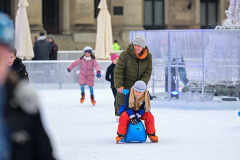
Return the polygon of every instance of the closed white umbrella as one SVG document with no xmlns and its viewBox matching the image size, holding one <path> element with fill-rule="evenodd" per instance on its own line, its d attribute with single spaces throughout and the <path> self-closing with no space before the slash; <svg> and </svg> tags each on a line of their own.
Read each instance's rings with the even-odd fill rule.
<svg viewBox="0 0 240 160">
<path fill-rule="evenodd" d="M 98 7 L 100 10 L 100 11 L 97 18 L 97 32 L 95 49 L 95 53 L 97 58 L 100 59 L 109 59 L 110 57 L 110 53 L 114 52 L 113 51 L 112 47 L 113 43 L 112 38 L 112 32 L 111 17 L 108 11 L 107 6 L 106 0 L 101 0 L 101 1 Z"/>
<path fill-rule="evenodd" d="M 17 56 L 22 59 L 32 59 L 34 56 L 32 42 L 31 38 L 29 25 L 26 8 L 28 5 L 28 4 L 27 0 L 19 0 L 18 7 L 19 7 L 17 11 L 15 22 L 15 47 L 17 51 Z"/>
</svg>

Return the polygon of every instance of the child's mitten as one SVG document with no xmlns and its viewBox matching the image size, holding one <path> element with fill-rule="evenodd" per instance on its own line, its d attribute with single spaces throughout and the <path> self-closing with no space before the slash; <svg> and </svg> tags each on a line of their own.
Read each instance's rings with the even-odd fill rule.
<svg viewBox="0 0 240 160">
<path fill-rule="evenodd" d="M 97 78 L 100 78 L 101 76 L 101 71 L 98 71 L 96 75 Z"/>
</svg>

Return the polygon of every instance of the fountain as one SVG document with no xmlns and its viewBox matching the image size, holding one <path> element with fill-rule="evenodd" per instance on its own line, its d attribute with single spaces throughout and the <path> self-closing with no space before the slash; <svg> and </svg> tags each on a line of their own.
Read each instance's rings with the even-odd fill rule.
<svg viewBox="0 0 240 160">
<path fill-rule="evenodd" d="M 216 26 L 215 29 L 240 29 L 240 0 L 230 0 L 230 4 L 228 10 L 225 11 L 227 18 L 228 19 L 224 20 L 222 26 Z"/>
</svg>

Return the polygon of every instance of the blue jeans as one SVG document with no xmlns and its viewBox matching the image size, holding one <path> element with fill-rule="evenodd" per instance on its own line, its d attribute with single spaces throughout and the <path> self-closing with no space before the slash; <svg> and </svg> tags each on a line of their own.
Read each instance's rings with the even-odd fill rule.
<svg viewBox="0 0 240 160">
<path fill-rule="evenodd" d="M 85 93 L 85 85 L 80 85 L 81 91 L 81 93 Z M 92 95 L 94 95 L 93 88 L 93 86 L 89 86 L 91 96 Z"/>
</svg>

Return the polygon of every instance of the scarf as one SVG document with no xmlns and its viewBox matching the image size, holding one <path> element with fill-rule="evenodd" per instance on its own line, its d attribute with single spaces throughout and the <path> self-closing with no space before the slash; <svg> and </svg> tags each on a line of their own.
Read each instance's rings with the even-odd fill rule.
<svg viewBox="0 0 240 160">
<path fill-rule="evenodd" d="M 89 57 L 84 56 L 84 59 L 88 61 L 93 60 L 91 59 L 93 58 Z"/>
<path fill-rule="evenodd" d="M 140 59 L 144 59 L 147 55 L 147 49 L 144 48 L 141 54 L 139 56 L 135 51 L 134 49 L 134 51 L 135 55 Z"/>
<path fill-rule="evenodd" d="M 146 89 L 145 91 L 142 97 L 141 97 L 137 99 L 134 95 L 134 88 L 132 87 L 130 92 L 129 103 L 129 108 L 131 108 L 136 111 L 138 111 L 141 107 L 142 103 L 145 102 L 145 107 L 144 105 L 145 112 L 151 111 L 150 97 L 148 92 Z"/>
</svg>

